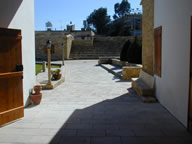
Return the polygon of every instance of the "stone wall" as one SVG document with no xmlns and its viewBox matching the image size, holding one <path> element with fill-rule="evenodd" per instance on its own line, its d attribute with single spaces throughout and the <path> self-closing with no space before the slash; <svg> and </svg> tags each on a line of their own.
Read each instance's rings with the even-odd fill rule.
<svg viewBox="0 0 192 144">
<path fill-rule="evenodd" d="M 74 38 L 76 40 L 91 40 L 92 38 L 93 36 L 94 38 L 95 34 L 93 31 L 71 31 L 70 33 Z"/>
<path fill-rule="evenodd" d="M 154 0 L 142 0 L 141 5 L 142 3 L 143 9 L 142 27 L 142 58 L 143 70 L 148 73 L 152 75 L 153 75 L 153 62 L 154 44 Z"/>
<path fill-rule="evenodd" d="M 62 59 L 62 55 L 63 49 L 62 51 L 61 44 L 64 43 L 65 43 L 65 33 L 57 32 L 36 32 L 35 37 L 35 42 L 36 56 L 36 60 L 47 60 L 47 53 L 45 51 L 46 44 L 47 40 L 51 40 L 55 47 L 55 53 L 53 54 L 51 54 L 51 59 L 54 60 L 60 60 Z"/>
<path fill-rule="evenodd" d="M 70 53 L 70 58 L 75 59 L 97 59 L 100 57 L 120 57 L 120 53 L 124 45 L 127 40 L 134 40 L 134 37 L 106 37 L 96 36 L 91 43 L 91 41 L 78 41 L 74 40 L 72 46 L 71 55 Z"/>
<path fill-rule="evenodd" d="M 61 47 L 61 44 L 64 43 L 65 51 L 64 50 L 65 58 L 65 59 L 69 58 L 70 50 L 71 47 L 70 46 L 72 42 L 71 38 L 73 39 L 72 37 L 74 37 L 74 39 L 80 40 L 82 39 L 89 40 L 89 39 L 92 40 L 92 38 L 94 35 L 95 34 L 91 31 L 70 31 L 72 32 L 66 31 L 36 31 L 35 34 L 35 42 L 36 56 L 36 60 L 47 60 L 47 55 L 45 52 L 45 48 L 47 40 L 51 40 L 55 47 L 55 53 L 51 55 L 52 60 L 60 60 L 62 59 L 62 55 L 63 51 Z M 69 35 L 73 36 L 71 37 L 69 36 Z M 70 37 L 66 38 L 68 36 Z"/>
<path fill-rule="evenodd" d="M 94 38 L 90 39 L 92 40 L 73 40 L 73 47 L 74 45 L 81 46 L 93 46 L 93 42 Z"/>
<path fill-rule="evenodd" d="M 119 57 L 121 52 L 122 48 L 127 40 L 134 40 L 134 37 L 119 37 L 121 36 L 115 37 L 109 37 L 97 36 L 93 37 L 91 32 L 80 32 L 82 31 L 77 32 L 77 31 L 73 32 L 73 30 L 70 35 L 69 32 L 63 31 L 46 31 L 42 32 L 36 32 L 36 37 L 35 35 L 36 43 L 36 60 L 41 61 L 46 61 L 47 59 L 47 53 L 45 52 L 46 42 L 47 40 L 51 40 L 55 47 L 55 53 L 52 54 L 51 57 L 52 60 L 62 60 L 62 56 L 63 50 L 61 46 L 62 42 L 64 45 L 64 58 L 67 59 L 71 58 L 72 59 L 96 59 L 100 57 L 106 56 Z M 85 39 L 79 39 L 83 34 L 88 37 Z"/>
</svg>

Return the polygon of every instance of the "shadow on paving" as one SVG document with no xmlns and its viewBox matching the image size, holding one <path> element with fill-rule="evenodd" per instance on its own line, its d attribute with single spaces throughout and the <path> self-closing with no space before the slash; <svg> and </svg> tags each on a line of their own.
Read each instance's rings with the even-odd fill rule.
<svg viewBox="0 0 192 144">
<path fill-rule="evenodd" d="M 121 69 L 123 68 L 116 66 L 113 68 L 110 69 L 114 71 L 115 70 L 123 70 Z"/>
<path fill-rule="evenodd" d="M 154 144 L 187 144 L 192 143 L 192 135 L 188 133 L 184 127 L 158 103 L 152 104 L 146 104 L 141 102 L 138 98 L 133 90 L 129 88 L 129 93 L 125 94 L 113 99 L 106 100 L 83 109 L 78 109 L 74 111 L 74 112 L 63 125 L 57 133 L 50 143 L 53 144 L 59 143 L 64 144 Z"/>
</svg>

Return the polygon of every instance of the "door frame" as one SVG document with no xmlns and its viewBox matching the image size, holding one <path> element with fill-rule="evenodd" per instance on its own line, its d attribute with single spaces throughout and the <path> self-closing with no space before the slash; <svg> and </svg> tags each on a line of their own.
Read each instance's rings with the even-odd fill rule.
<svg viewBox="0 0 192 144">
<path fill-rule="evenodd" d="M 192 17 L 191 15 L 190 26 L 190 67 L 189 72 L 190 70 L 189 75 L 189 95 L 188 110 L 188 129 L 191 133 L 192 131 L 192 87 L 191 89 L 192 85 Z"/>
</svg>

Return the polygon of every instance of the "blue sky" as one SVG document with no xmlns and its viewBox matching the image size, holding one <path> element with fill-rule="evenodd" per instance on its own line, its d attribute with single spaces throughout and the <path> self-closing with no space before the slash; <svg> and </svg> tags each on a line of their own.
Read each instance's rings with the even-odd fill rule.
<svg viewBox="0 0 192 144">
<path fill-rule="evenodd" d="M 75 29 L 81 29 L 83 26 L 83 22 L 92 11 L 101 7 L 107 8 L 108 10 L 108 15 L 109 15 L 113 16 L 114 12 L 114 4 L 118 2 L 120 2 L 123 0 L 35 0 L 35 29 L 38 30 L 45 30 L 45 24 L 47 21 L 51 21 L 53 25 L 53 29 L 61 30 L 66 29 L 66 25 L 70 23 L 71 20 L 74 25 L 75 23 Z M 131 4 L 131 8 L 135 8 L 133 9 L 139 8 L 141 11 L 140 1 L 142 0 L 128 0 Z"/>
</svg>

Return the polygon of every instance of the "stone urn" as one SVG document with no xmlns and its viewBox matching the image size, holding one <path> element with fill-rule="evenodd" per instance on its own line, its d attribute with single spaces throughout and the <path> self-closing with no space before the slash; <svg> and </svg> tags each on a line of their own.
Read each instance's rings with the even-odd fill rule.
<svg viewBox="0 0 192 144">
<path fill-rule="evenodd" d="M 33 91 L 34 89 L 35 93 L 32 93 L 30 96 L 30 98 L 33 103 L 33 104 L 37 105 L 40 104 L 42 97 L 42 93 L 40 92 L 42 89 L 42 87 L 40 86 L 34 86 Z"/>
</svg>

